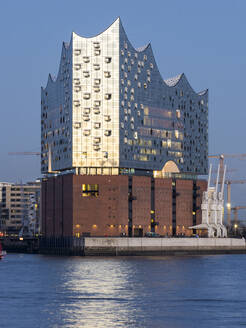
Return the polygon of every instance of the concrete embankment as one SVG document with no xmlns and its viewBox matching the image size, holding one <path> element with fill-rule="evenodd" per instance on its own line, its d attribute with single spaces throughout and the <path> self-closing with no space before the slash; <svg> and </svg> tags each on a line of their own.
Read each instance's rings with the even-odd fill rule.
<svg viewBox="0 0 246 328">
<path fill-rule="evenodd" d="M 77 256 L 151 256 L 157 255 L 161 256 L 170 255 L 188 255 L 211 254 L 221 254 L 246 253 L 246 246 L 245 239 L 233 238 L 151 238 L 105 237 L 83 237 L 79 238 L 73 237 L 49 237 L 51 238 L 31 239 L 26 239 L 22 240 L 5 238 L 0 240 L 4 248 L 8 252 L 31 253 Z"/>
<path fill-rule="evenodd" d="M 245 239 L 227 238 L 125 238 L 111 238 L 109 237 L 95 238 L 89 237 L 91 238 L 84 238 L 84 256 L 124 256 L 145 255 L 143 256 L 152 255 L 188 255 L 205 254 L 246 253 L 246 246 Z"/>
</svg>

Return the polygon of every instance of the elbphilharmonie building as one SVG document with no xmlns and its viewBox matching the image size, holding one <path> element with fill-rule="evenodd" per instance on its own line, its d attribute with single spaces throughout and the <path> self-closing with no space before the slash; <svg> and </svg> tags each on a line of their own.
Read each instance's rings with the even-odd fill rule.
<svg viewBox="0 0 246 328">
<path fill-rule="evenodd" d="M 191 88 L 184 74 L 164 80 L 159 72 L 150 44 L 136 50 L 130 43 L 119 18 L 111 26 L 97 36 L 86 38 L 73 33 L 69 44 L 63 43 L 59 71 L 56 78 L 49 76 L 47 86 L 41 90 L 41 169 L 44 176 L 42 183 L 42 234 L 47 240 L 47 247 L 59 238 L 78 238 L 86 236 L 131 236 L 141 237 L 148 233 L 157 233 L 162 236 L 191 235 L 192 231 L 189 227 L 201 224 L 201 209 L 202 191 L 207 189 L 207 181 L 198 179 L 198 176 L 207 174 L 208 158 L 208 90 L 197 93 Z"/>
<path fill-rule="evenodd" d="M 207 174 L 208 158 L 208 94 L 207 90 L 197 93 L 191 87 L 184 74 L 164 80 L 160 73 L 150 44 L 136 50 L 129 41 L 119 18 L 110 27 L 96 36 L 88 38 L 73 33 L 69 44 L 63 43 L 59 71 L 56 78 L 49 75 L 47 86 L 41 90 L 41 169 L 43 174 L 53 171 L 59 171 L 74 170 L 75 174 L 86 175 L 119 175 L 123 174 L 150 175 L 157 177 L 165 177 L 174 174 L 194 176 Z"/>
</svg>

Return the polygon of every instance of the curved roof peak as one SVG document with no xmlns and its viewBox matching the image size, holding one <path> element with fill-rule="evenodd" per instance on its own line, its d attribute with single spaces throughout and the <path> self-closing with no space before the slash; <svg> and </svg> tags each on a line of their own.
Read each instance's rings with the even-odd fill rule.
<svg viewBox="0 0 246 328">
<path fill-rule="evenodd" d="M 151 43 L 149 43 L 141 47 L 135 48 L 136 51 L 140 52 L 144 51 L 149 47 L 151 46 Z"/>
<path fill-rule="evenodd" d="M 79 34 L 73 31 L 72 34 L 72 35 L 74 34 L 79 37 L 81 38 L 88 39 L 92 39 L 102 34 L 112 27 L 117 23 L 120 23 L 121 21 L 120 17 L 118 16 L 110 25 L 101 32 L 100 32 L 93 36 L 87 37 Z"/>
<path fill-rule="evenodd" d="M 167 84 L 167 85 L 171 87 L 177 85 L 177 84 L 180 80 L 184 74 L 183 72 L 182 74 L 180 74 L 176 76 L 169 78 L 163 81 Z"/>
</svg>

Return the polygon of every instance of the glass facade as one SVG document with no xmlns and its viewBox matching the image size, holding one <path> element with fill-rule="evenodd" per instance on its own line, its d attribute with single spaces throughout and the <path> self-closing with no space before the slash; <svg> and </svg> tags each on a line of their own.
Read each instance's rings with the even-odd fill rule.
<svg viewBox="0 0 246 328">
<path fill-rule="evenodd" d="M 119 18 L 106 30 L 93 38 L 86 38 L 73 33 L 70 44 L 63 44 L 62 54 L 58 76 L 55 80 L 49 75 L 47 87 L 41 90 L 41 144 L 42 154 L 41 163 L 42 173 L 72 169 L 76 169 L 82 174 L 115 174 L 132 169 L 161 171 L 168 161 L 173 161 L 182 173 L 207 174 L 208 122 L 208 92 L 195 93 L 189 84 L 184 74 L 170 80 L 163 80 L 154 59 L 153 53 L 150 45 L 136 50 L 129 41 Z"/>
</svg>

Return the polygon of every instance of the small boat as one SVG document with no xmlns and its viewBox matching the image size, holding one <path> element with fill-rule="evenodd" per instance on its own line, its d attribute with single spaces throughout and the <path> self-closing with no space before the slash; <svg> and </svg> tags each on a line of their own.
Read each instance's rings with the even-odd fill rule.
<svg viewBox="0 0 246 328">
<path fill-rule="evenodd" d="M 0 242 L 0 260 L 5 256 L 6 256 L 7 253 L 5 253 L 7 252 L 2 250 L 2 246 Z"/>
</svg>

